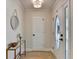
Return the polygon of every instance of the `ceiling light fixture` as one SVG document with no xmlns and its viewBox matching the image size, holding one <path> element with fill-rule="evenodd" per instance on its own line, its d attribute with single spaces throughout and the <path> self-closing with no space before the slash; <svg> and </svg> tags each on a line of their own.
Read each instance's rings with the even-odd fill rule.
<svg viewBox="0 0 79 59">
<path fill-rule="evenodd" d="M 41 8 L 42 6 L 43 0 L 33 0 L 33 4 L 34 8 Z"/>
</svg>

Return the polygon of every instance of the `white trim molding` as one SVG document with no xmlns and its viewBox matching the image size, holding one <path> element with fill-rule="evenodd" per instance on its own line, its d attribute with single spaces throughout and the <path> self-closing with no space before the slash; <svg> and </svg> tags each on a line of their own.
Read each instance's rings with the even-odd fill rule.
<svg viewBox="0 0 79 59">
<path fill-rule="evenodd" d="M 54 54 L 54 50 L 52 48 L 48 48 L 38 49 L 27 48 L 26 51 L 26 52 L 35 51 L 52 51 L 50 52 Z"/>
<path fill-rule="evenodd" d="M 38 49 L 26 48 L 26 51 L 51 51 L 51 48 L 48 48 Z"/>
</svg>

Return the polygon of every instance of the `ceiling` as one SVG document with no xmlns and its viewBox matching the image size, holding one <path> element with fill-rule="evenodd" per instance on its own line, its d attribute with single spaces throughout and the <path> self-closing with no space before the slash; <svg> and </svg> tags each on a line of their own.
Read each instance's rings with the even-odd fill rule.
<svg viewBox="0 0 79 59">
<path fill-rule="evenodd" d="M 25 9 L 34 9 L 32 2 L 32 0 L 20 0 Z M 47 8 L 51 8 L 53 4 L 55 1 L 56 0 L 44 0 L 44 1 L 41 8 L 46 9 Z"/>
</svg>

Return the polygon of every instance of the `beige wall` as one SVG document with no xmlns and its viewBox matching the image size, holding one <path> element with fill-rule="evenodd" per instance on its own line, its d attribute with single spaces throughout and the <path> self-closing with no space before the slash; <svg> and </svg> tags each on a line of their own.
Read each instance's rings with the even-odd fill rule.
<svg viewBox="0 0 79 59">
<path fill-rule="evenodd" d="M 23 35 L 23 11 L 24 11 L 22 6 L 20 2 L 18 1 L 20 0 L 6 0 L 6 5 L 7 3 L 6 8 L 6 32 L 7 32 L 6 36 L 7 34 L 6 38 L 7 36 L 6 43 L 7 44 L 13 41 L 16 41 L 16 36 L 18 33 L 22 33 Z M 15 30 L 13 31 L 10 25 L 10 21 L 11 17 L 12 16 L 15 9 L 17 10 L 17 15 L 19 19 L 19 27 Z"/>
<path fill-rule="evenodd" d="M 57 14 L 60 17 L 60 21 L 61 21 L 61 32 L 63 35 L 65 35 L 65 20 L 64 20 L 64 9 L 67 5 L 70 7 L 69 3 L 70 3 L 69 0 L 56 0 L 55 3 L 53 4 L 53 8 L 52 8 L 52 16 L 54 18 L 54 22 L 55 22 L 55 18 Z M 57 59 L 65 59 L 65 36 L 63 37 L 64 41 L 61 43 L 61 45 L 60 45 L 61 47 L 59 49 L 56 49 L 54 48 L 54 52 L 56 54 Z M 71 41 L 73 41 L 71 40 L 71 34 L 69 34 L 69 51 L 71 51 Z M 69 18 L 69 20 L 71 20 L 71 21 L 69 22 L 69 33 L 72 33 L 72 31 L 71 31 L 72 29 L 71 29 L 71 25 L 70 25 L 72 20 Z M 53 27 L 54 27 L 53 30 L 55 31 L 55 29 L 54 28 L 55 28 L 54 26 L 55 26 L 55 23 L 53 23 Z M 71 55 L 70 52 L 69 52 L 69 59 L 70 59 L 70 55 Z M 54 36 L 53 40 L 56 37 Z M 55 42 L 55 39 L 54 42 Z M 69 13 L 71 13 L 69 12 Z M 69 8 L 70 9 L 70 8 Z M 54 46 L 55 47 L 55 46 Z"/>
<path fill-rule="evenodd" d="M 19 0 L 6 0 L 6 48 L 8 44 L 12 42 L 17 41 L 17 38 L 16 37 L 18 33 L 21 33 L 23 36 L 23 11 L 24 11 L 22 6 Z M 10 19 L 13 14 L 14 10 L 15 8 L 17 11 L 17 15 L 19 19 L 19 27 L 15 30 L 13 31 L 10 25 Z M 13 59 L 13 54 L 11 53 L 9 53 L 9 59 Z"/>
<path fill-rule="evenodd" d="M 52 34 L 51 36 L 52 32 L 52 23 L 51 10 L 49 9 L 26 9 L 25 12 L 25 22 L 24 20 L 25 24 L 25 40 L 27 40 L 26 48 L 27 47 L 28 48 L 32 48 L 32 17 L 44 17 L 45 23 L 45 33 L 46 31 L 45 36 L 45 40 L 44 38 L 45 41 L 44 48 L 52 48 L 52 44 L 50 44 L 54 41 L 51 41 L 53 36 Z"/>
</svg>

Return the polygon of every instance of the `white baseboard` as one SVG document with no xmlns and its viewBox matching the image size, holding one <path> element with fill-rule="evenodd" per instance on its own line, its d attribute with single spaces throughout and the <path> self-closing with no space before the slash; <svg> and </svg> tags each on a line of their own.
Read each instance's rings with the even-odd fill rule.
<svg viewBox="0 0 79 59">
<path fill-rule="evenodd" d="M 35 49 L 27 48 L 26 51 L 51 51 L 53 54 L 54 52 L 55 51 L 51 48 L 47 48 L 39 49 Z"/>
<path fill-rule="evenodd" d="M 53 49 L 52 48 L 48 48 L 38 49 L 32 49 L 28 48 L 27 47 L 26 52 L 37 51 L 49 51 L 56 57 Z"/>
<path fill-rule="evenodd" d="M 26 51 L 51 51 L 51 48 L 47 48 L 39 49 L 33 49 L 27 48 Z"/>
<path fill-rule="evenodd" d="M 54 55 L 55 59 L 57 59 L 56 56 L 56 55 L 53 49 L 51 49 L 51 53 Z"/>
<path fill-rule="evenodd" d="M 53 53 L 54 53 L 54 49 L 53 51 L 52 47 L 50 51 Z"/>
</svg>

